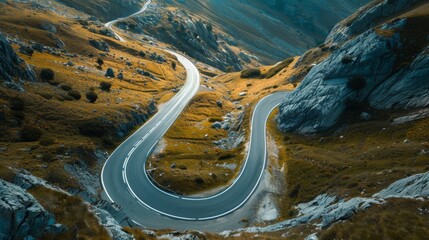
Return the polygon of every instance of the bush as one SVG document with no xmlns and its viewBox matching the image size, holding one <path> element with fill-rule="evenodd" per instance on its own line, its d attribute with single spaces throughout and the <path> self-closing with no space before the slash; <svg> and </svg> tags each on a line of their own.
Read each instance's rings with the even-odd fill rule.
<svg viewBox="0 0 429 240">
<path fill-rule="evenodd" d="M 43 137 L 39 140 L 39 144 L 43 146 L 49 146 L 54 144 L 55 143 L 55 139 L 48 137 L 45 136 Z"/>
<path fill-rule="evenodd" d="M 94 103 L 95 103 L 98 97 L 98 95 L 93 91 L 88 91 L 86 94 L 86 98 L 87 98 L 89 102 Z"/>
<path fill-rule="evenodd" d="M 276 75 L 282 70 L 287 67 L 293 62 L 294 58 L 289 58 L 285 60 L 273 67 L 266 73 L 261 77 L 265 78 L 270 78 Z"/>
<path fill-rule="evenodd" d="M 103 80 L 100 84 L 100 88 L 104 91 L 110 91 L 112 84 L 108 82 L 104 81 Z"/>
<path fill-rule="evenodd" d="M 21 129 L 19 133 L 20 140 L 24 142 L 31 142 L 38 141 L 40 138 L 42 134 L 41 130 L 38 128 L 30 126 L 26 126 Z"/>
<path fill-rule="evenodd" d="M 54 71 L 50 69 L 46 68 L 47 69 L 42 69 L 41 72 L 40 77 L 41 75 L 42 80 L 49 81 L 53 80 L 55 75 Z"/>
<path fill-rule="evenodd" d="M 76 100 L 80 100 L 81 99 L 81 95 L 78 91 L 74 90 L 72 90 L 67 93 L 68 95 L 69 96 Z"/>
<path fill-rule="evenodd" d="M 10 98 L 9 105 L 10 103 L 10 108 L 15 111 L 23 111 L 25 106 L 25 104 L 23 100 L 19 98 L 12 98 L 11 100 Z"/>
<path fill-rule="evenodd" d="M 98 58 L 97 61 L 96 61 L 100 68 L 101 68 L 104 63 L 104 60 L 100 58 Z"/>
<path fill-rule="evenodd" d="M 89 137 L 100 137 L 104 136 L 107 131 L 107 127 L 103 124 L 100 122 L 96 120 L 88 120 L 79 124 L 79 126 L 78 126 L 80 134 Z"/>
<path fill-rule="evenodd" d="M 350 78 L 347 83 L 347 87 L 353 90 L 358 91 L 364 88 L 365 88 L 366 84 L 366 80 L 364 78 L 360 77 L 352 77 L 354 78 Z"/>
<path fill-rule="evenodd" d="M 139 51 L 139 56 L 141 57 L 145 57 L 146 55 L 147 54 L 143 51 Z"/>
<path fill-rule="evenodd" d="M 65 91 L 69 91 L 73 89 L 72 88 L 70 85 L 65 84 L 61 84 L 59 87 L 63 90 Z"/>
<path fill-rule="evenodd" d="M 259 78 L 261 75 L 261 71 L 258 69 L 247 69 L 241 72 L 241 78 Z"/>
<path fill-rule="evenodd" d="M 176 70 L 176 66 L 177 66 L 176 62 L 173 62 L 171 63 L 173 70 Z"/>
</svg>

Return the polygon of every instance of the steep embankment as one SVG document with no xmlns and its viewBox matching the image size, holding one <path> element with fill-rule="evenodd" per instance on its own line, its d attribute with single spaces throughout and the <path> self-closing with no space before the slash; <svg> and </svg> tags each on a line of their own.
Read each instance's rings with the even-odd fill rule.
<svg viewBox="0 0 429 240">
<path fill-rule="evenodd" d="M 335 27 L 325 44 L 334 51 L 328 58 L 315 66 L 305 78 L 297 90 L 288 95 L 280 107 L 280 112 L 278 120 L 280 129 L 284 131 L 294 131 L 302 133 L 312 133 L 328 129 L 334 125 L 345 112 L 352 111 L 361 113 L 362 118 L 368 118 L 366 111 L 373 109 L 383 110 L 419 108 L 429 106 L 428 78 L 429 74 L 428 39 L 429 30 L 426 26 L 429 18 L 428 4 L 422 5 L 425 1 L 385 1 L 367 6 L 365 10 L 359 12 Z"/>
</svg>

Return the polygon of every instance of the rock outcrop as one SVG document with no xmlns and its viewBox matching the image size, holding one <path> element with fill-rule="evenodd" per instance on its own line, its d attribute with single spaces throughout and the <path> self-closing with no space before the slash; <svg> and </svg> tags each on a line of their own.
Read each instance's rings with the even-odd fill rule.
<svg viewBox="0 0 429 240">
<path fill-rule="evenodd" d="M 429 198 L 429 172 L 426 173 L 418 174 L 399 180 L 393 183 L 385 189 L 367 198 L 357 197 L 346 200 L 324 194 L 318 196 L 313 200 L 307 203 L 299 204 L 297 208 L 299 212 L 299 216 L 295 218 L 280 222 L 269 226 L 261 227 L 252 227 L 244 229 L 240 231 L 253 232 L 269 232 L 278 231 L 286 228 L 295 227 L 303 224 L 314 223 L 319 227 L 325 228 L 338 221 L 348 219 L 358 211 L 364 210 L 375 204 L 382 204 L 390 198 L 401 198 L 414 199 Z"/>
<path fill-rule="evenodd" d="M 327 38 L 326 41 L 327 44 L 341 44 L 347 41 L 352 37 L 360 34 L 372 27 L 378 24 L 387 17 L 391 17 L 397 14 L 402 12 L 409 7 L 415 5 L 413 4 L 424 2 L 424 0 L 385 0 L 380 3 L 376 4 L 377 2 L 373 2 L 362 8 L 357 12 L 348 18 L 336 25 Z"/>
<path fill-rule="evenodd" d="M 19 57 L 14 50 L 4 35 L 0 33 L 0 80 L 8 87 L 20 91 L 24 91 L 21 82 L 25 80 L 30 81 L 37 81 L 37 79 L 34 70 Z"/>
<path fill-rule="evenodd" d="M 148 10 L 143 15 L 139 15 L 127 20 L 118 22 L 120 28 L 141 34 L 148 33 L 152 36 L 161 41 L 166 42 L 176 47 L 190 56 L 200 61 L 223 70 L 231 67 L 236 70 L 242 70 L 242 65 L 239 56 L 229 47 L 227 43 L 221 40 L 215 32 L 211 24 L 193 18 L 183 10 L 169 11 L 162 7 L 156 5 L 152 3 Z M 168 22 L 165 21 L 162 16 L 168 16 Z M 251 61 L 248 57 L 244 60 Z"/>
<path fill-rule="evenodd" d="M 53 215 L 45 210 L 32 195 L 28 194 L 26 191 L 15 185 L 0 179 L 0 239 L 4 240 L 13 239 L 29 239 L 40 238 L 46 233 L 54 233 L 64 228 L 62 225 L 56 224 Z"/>
<path fill-rule="evenodd" d="M 427 21 L 428 17 L 412 17 L 414 18 L 397 19 L 384 24 L 380 27 L 368 30 L 348 41 L 335 37 L 335 42 L 346 41 L 325 60 L 313 68 L 304 79 L 299 87 L 293 92 L 287 95 L 285 100 L 280 106 L 280 113 L 278 118 L 279 128 L 284 131 L 293 131 L 306 134 L 328 129 L 334 125 L 345 110 L 358 107 L 367 104 L 371 107 L 377 109 L 417 108 L 429 106 L 429 80 L 429 59 L 428 48 L 429 40 L 426 36 L 429 32 L 423 23 Z M 382 5 L 390 1 L 383 1 Z"/>
</svg>

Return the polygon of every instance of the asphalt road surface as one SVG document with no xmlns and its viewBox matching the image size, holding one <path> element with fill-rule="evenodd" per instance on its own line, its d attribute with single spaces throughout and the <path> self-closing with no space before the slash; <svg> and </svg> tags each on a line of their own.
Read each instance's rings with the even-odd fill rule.
<svg viewBox="0 0 429 240">
<path fill-rule="evenodd" d="M 285 93 L 275 93 L 264 98 L 258 102 L 253 111 L 251 122 L 251 132 L 249 149 L 245 163 L 239 175 L 231 185 L 222 191 L 210 197 L 194 198 L 176 195 L 166 192 L 154 185 L 146 173 L 145 164 L 147 159 L 158 142 L 197 92 L 200 85 L 200 75 L 194 64 L 185 57 L 177 53 L 170 51 L 185 68 L 187 72 L 186 83 L 176 95 L 167 103 L 163 106 L 161 110 L 125 141 L 110 155 L 103 168 L 101 175 L 102 185 L 108 199 L 122 207 L 127 215 L 135 222 L 143 226 L 151 227 L 151 218 L 154 219 L 158 216 L 166 217 L 171 222 L 175 220 L 182 222 L 198 222 L 218 219 L 232 213 L 243 206 L 254 193 L 260 182 L 266 166 L 267 158 L 266 122 L 271 112 L 284 99 Z M 139 13 L 143 12 L 151 2 L 148 1 Z M 119 19 L 105 25 L 110 28 Z M 116 33 L 115 33 L 121 40 L 126 41 Z M 174 228 L 171 224 L 165 227 Z"/>
</svg>

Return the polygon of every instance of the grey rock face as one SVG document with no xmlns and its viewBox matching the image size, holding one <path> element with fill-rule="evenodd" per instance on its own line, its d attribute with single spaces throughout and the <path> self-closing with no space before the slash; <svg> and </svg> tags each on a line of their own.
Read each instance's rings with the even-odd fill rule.
<svg viewBox="0 0 429 240">
<path fill-rule="evenodd" d="M 127 21 L 118 22 L 118 27 L 141 34 L 150 32 L 149 33 L 161 41 L 167 42 L 173 45 L 190 56 L 198 60 L 221 69 L 225 70 L 230 66 L 237 70 L 242 68 L 238 55 L 224 42 L 218 36 L 211 25 L 200 20 L 195 19 L 190 16 L 183 10 L 172 11 L 168 11 L 163 7 L 156 4 L 152 4 L 144 15 L 140 15 L 132 18 L 133 22 Z M 161 16 L 167 15 L 170 20 L 170 26 L 162 25 Z M 153 60 L 159 61 L 157 58 Z"/>
<path fill-rule="evenodd" d="M 99 208 L 97 208 L 93 207 L 92 210 L 99 220 L 102 226 L 103 225 L 109 233 L 113 240 L 130 240 L 134 239 L 131 235 L 123 231 L 121 226 L 111 215 L 111 214 L 104 210 Z"/>
<path fill-rule="evenodd" d="M 351 36 L 357 35 L 369 29 L 375 25 L 377 25 L 378 21 L 385 17 L 391 16 L 402 11 L 412 5 L 418 2 L 425 2 L 422 0 L 385 0 L 369 8 L 371 4 L 367 6 L 360 9 L 355 15 L 352 22 L 351 19 L 347 19 L 343 22 L 336 25 L 326 39 L 326 43 L 331 44 L 342 44 L 351 38 Z M 351 24 L 347 24 L 350 20 Z"/>
<path fill-rule="evenodd" d="M 419 55 L 409 67 L 404 69 L 390 77 L 375 89 L 369 97 L 369 101 L 371 105 L 381 109 L 400 108 L 414 108 L 428 106 L 429 102 L 429 47 Z"/>
<path fill-rule="evenodd" d="M 418 174 L 399 180 L 393 183 L 385 189 L 373 195 L 373 198 L 366 198 L 356 197 L 346 201 L 344 200 L 339 200 L 335 197 L 324 194 L 318 196 L 313 200 L 307 203 L 297 205 L 299 212 L 299 216 L 295 218 L 264 227 L 252 227 L 240 230 L 248 232 L 270 232 L 305 224 L 315 221 L 318 227 L 325 228 L 338 221 L 348 219 L 358 211 L 364 210 L 375 204 L 383 204 L 388 198 L 407 198 L 416 199 L 429 197 L 429 172 Z"/>
<path fill-rule="evenodd" d="M 400 33 L 407 25 L 407 20 L 403 19 L 383 25 L 381 29 L 394 31 L 392 36 L 381 36 L 374 30 L 370 30 L 345 43 L 323 62 L 313 68 L 295 91 L 289 94 L 280 106 L 280 113 L 278 119 L 280 129 L 284 131 L 294 131 L 307 134 L 325 130 L 333 126 L 346 108 L 349 102 L 361 102 L 368 101 L 371 107 L 378 109 L 426 107 L 429 103 L 428 83 L 427 79 L 429 75 L 429 58 L 427 49 L 422 52 L 413 61 L 409 67 L 402 68 L 399 72 L 394 72 L 403 44 Z M 353 89 L 350 85 L 350 81 L 357 78 L 364 82 L 362 89 Z M 343 61 L 345 56 L 355 59 L 352 61 Z"/>
<path fill-rule="evenodd" d="M 20 81 L 23 80 L 33 81 L 37 81 L 37 79 L 34 70 L 28 65 L 17 55 L 4 35 L 0 33 L 0 80 L 4 81 L 5 85 L 16 90 L 23 91 Z"/>
<path fill-rule="evenodd" d="M 0 180 L 0 239 L 4 240 L 13 239 L 22 239 L 30 236 L 36 238 L 41 237 L 44 233 L 50 229 L 59 230 L 54 225 L 55 221 L 52 215 L 48 212 L 39 204 L 35 198 L 16 185 L 7 182 L 3 180 Z"/>
<path fill-rule="evenodd" d="M 126 121 L 125 122 L 120 124 L 116 127 L 117 129 L 116 133 L 117 137 L 121 138 L 125 136 L 135 127 L 147 121 L 148 118 L 155 113 L 156 113 L 157 109 L 156 102 L 152 100 L 146 108 L 142 111 L 131 111 L 130 115 L 126 117 Z"/>
</svg>

